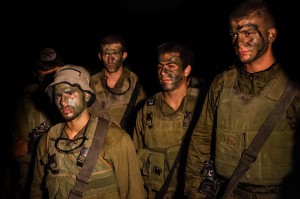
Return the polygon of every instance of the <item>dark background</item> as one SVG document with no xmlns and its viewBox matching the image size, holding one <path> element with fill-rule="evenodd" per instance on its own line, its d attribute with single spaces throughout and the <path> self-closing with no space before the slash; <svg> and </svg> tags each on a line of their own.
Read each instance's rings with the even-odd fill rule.
<svg viewBox="0 0 300 199">
<path fill-rule="evenodd" d="M 14 100 L 21 87 L 27 80 L 36 55 L 41 47 L 53 47 L 57 49 L 64 59 L 66 63 L 82 65 L 88 68 L 93 72 L 99 69 L 100 64 L 97 57 L 98 43 L 99 39 L 108 33 L 115 32 L 123 35 L 127 42 L 129 54 L 127 62 L 136 73 L 141 77 L 147 92 L 151 94 L 159 90 L 159 86 L 156 77 L 154 50 L 159 44 L 173 40 L 185 42 L 191 46 L 195 54 L 195 64 L 193 68 L 193 75 L 198 76 L 208 81 L 219 72 L 232 63 L 234 57 L 228 36 L 227 21 L 228 13 L 241 1 L 237 0 L 212 0 L 208 1 L 198 0 L 86 0 L 57 0 L 47 1 L 41 0 L 36 2 L 26 1 L 14 1 L 6 2 L 6 6 L 2 6 L 2 12 L 6 12 L 1 17 L 2 46 L 3 62 L 7 63 L 1 67 L 2 75 L 2 84 L 4 89 L 2 94 L 4 114 L 2 118 L 4 129 L 1 144 L 2 157 L 7 153 L 9 126 L 14 124 L 11 118 Z M 287 69 L 294 79 L 299 80 L 298 70 L 299 38 L 299 10 L 294 0 L 268 0 L 277 17 L 278 37 L 275 46 L 275 50 L 280 60 L 285 63 Z"/>
<path fill-rule="evenodd" d="M 154 68 L 156 59 L 153 55 L 156 47 L 163 42 L 174 40 L 185 42 L 191 46 L 195 54 L 195 64 L 193 68 L 193 74 L 209 80 L 218 72 L 231 63 L 234 57 L 228 38 L 227 17 L 232 8 L 238 4 L 241 0 L 212 0 L 208 1 L 192 0 L 94 0 L 87 1 L 71 0 L 57 0 L 47 1 L 42 0 L 30 5 L 27 1 L 17 2 L 11 2 L 10 13 L 6 22 L 8 27 L 3 31 L 8 33 L 11 62 L 8 67 L 9 71 L 17 81 L 12 82 L 12 88 L 26 80 L 26 73 L 31 70 L 33 59 L 41 47 L 52 46 L 59 50 L 66 63 L 82 65 L 93 70 L 99 69 L 100 64 L 97 57 L 98 43 L 99 39 L 108 33 L 114 32 L 124 35 L 129 48 L 129 55 L 127 62 L 141 77 L 146 87 L 147 91 L 151 94 L 159 89 L 156 79 L 156 72 Z M 299 48 L 299 38 L 297 28 L 299 22 L 298 9 L 292 0 L 269 0 L 271 6 L 274 10 L 277 18 L 279 33 L 275 47 L 281 60 L 294 64 Z"/>
</svg>

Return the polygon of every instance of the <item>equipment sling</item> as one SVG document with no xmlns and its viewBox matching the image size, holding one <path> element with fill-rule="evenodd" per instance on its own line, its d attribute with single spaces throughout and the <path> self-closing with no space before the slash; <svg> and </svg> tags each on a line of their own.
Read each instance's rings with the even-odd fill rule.
<svg viewBox="0 0 300 199">
<path fill-rule="evenodd" d="M 293 82 L 288 82 L 287 86 L 281 96 L 277 103 L 266 119 L 256 135 L 245 151 L 243 152 L 239 162 L 232 175 L 224 193 L 222 199 L 228 198 L 234 190 L 239 182 L 239 181 L 242 176 L 250 167 L 251 163 L 255 162 L 258 153 L 272 132 L 275 127 L 283 117 L 285 113 L 288 106 L 292 101 L 295 95 L 294 88 Z"/>
<path fill-rule="evenodd" d="M 106 136 L 109 122 L 108 120 L 99 117 L 93 140 L 90 149 L 86 158 L 79 174 L 77 175 L 75 184 L 71 191 L 70 192 L 69 199 L 79 199 L 83 197 L 83 194 L 85 189 L 89 182 L 90 177 L 98 159 L 100 152 L 102 148 L 102 145 Z"/>
</svg>

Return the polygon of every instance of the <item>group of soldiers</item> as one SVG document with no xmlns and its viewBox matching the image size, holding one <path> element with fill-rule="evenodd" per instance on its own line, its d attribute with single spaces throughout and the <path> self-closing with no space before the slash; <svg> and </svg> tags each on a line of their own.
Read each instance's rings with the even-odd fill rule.
<svg viewBox="0 0 300 199">
<path fill-rule="evenodd" d="M 89 70 L 83 66 L 65 63 L 55 48 L 42 48 L 33 69 L 34 81 L 24 87 L 22 97 L 16 102 L 10 157 L 18 165 L 11 174 L 12 184 L 10 197 L 15 198 L 144 198 L 152 199 L 167 198 L 242 198 L 291 198 L 297 190 L 296 186 L 298 182 L 294 175 L 296 162 L 295 147 L 295 133 L 299 131 L 300 107 L 300 89 L 290 78 L 273 52 L 273 47 L 277 34 L 274 16 L 264 0 L 247 0 L 232 12 L 229 19 L 231 41 L 238 60 L 223 72 L 217 75 L 210 84 L 201 79 L 191 76 L 194 63 L 194 54 L 189 46 L 181 42 L 165 42 L 156 48 L 156 71 L 161 90 L 149 97 L 142 84 L 141 78 L 130 68 L 124 64 L 128 54 L 125 42 L 120 35 L 111 34 L 104 37 L 100 42 L 98 56 L 103 66 L 95 73 L 91 74 Z M 258 133 L 264 122 L 288 89 L 291 97 L 278 120 L 268 127 L 272 135 L 265 138 L 261 150 L 254 153 L 247 148 Z M 246 151 L 253 160 L 233 187 L 231 180 L 239 163 Z M 209 160 L 213 163 L 210 171 L 203 170 Z"/>
</svg>

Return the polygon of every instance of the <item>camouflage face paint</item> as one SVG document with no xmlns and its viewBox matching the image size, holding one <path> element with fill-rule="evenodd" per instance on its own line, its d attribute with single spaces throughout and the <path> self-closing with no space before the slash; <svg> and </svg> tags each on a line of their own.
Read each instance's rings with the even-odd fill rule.
<svg viewBox="0 0 300 199">
<path fill-rule="evenodd" d="M 183 80 L 183 76 L 184 76 L 182 68 L 182 61 L 181 61 L 178 53 L 167 53 L 160 55 L 158 59 L 158 63 L 157 70 L 160 83 L 164 91 L 171 91 L 176 89 L 177 88 L 182 84 Z"/>
<path fill-rule="evenodd" d="M 111 73 L 118 71 L 122 65 L 123 60 L 122 57 L 123 54 L 121 45 L 119 44 L 108 44 L 110 45 L 105 45 L 102 50 L 101 59 L 102 57 L 103 64 L 106 70 Z"/>
<path fill-rule="evenodd" d="M 66 121 L 70 121 L 79 116 L 84 110 L 87 106 L 84 95 L 83 91 L 81 90 L 77 87 L 73 87 L 68 84 L 62 83 L 61 83 L 54 86 L 54 97 L 55 103 L 58 109 L 63 117 Z"/>
<path fill-rule="evenodd" d="M 268 47 L 268 39 L 265 39 L 268 37 L 267 33 L 268 31 L 263 24 L 261 20 L 254 17 L 250 19 L 244 19 L 231 22 L 231 29 L 230 34 L 235 51 L 241 62 L 245 63 L 249 63 L 256 60 L 260 57 L 267 51 Z"/>
</svg>

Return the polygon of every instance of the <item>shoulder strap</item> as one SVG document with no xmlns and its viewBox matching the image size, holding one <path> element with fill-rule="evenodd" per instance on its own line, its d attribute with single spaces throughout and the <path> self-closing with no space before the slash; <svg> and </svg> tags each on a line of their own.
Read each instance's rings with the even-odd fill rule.
<svg viewBox="0 0 300 199">
<path fill-rule="evenodd" d="M 86 186 L 88 185 L 90 177 L 98 159 L 102 146 L 103 143 L 107 133 L 109 121 L 105 119 L 100 117 L 99 116 L 96 129 L 92 143 L 88 154 L 86 158 L 79 174 L 77 175 L 75 184 L 71 191 L 70 192 L 69 199 L 78 199 L 83 197 L 83 194 Z"/>
<path fill-rule="evenodd" d="M 126 130 L 126 127 L 125 129 L 128 119 L 130 116 L 131 111 L 135 110 L 134 109 L 140 88 L 140 83 L 138 78 L 136 83 L 134 90 L 132 94 L 129 102 L 125 111 L 122 119 L 120 123 L 120 126 L 124 129 Z"/>
<path fill-rule="evenodd" d="M 183 123 L 187 123 L 188 126 L 186 126 L 187 130 L 182 139 L 182 142 L 179 149 L 174 162 L 170 170 L 168 175 L 158 193 L 156 194 L 155 199 L 163 199 L 168 189 L 174 173 L 176 168 L 178 167 L 178 163 L 180 162 L 180 164 L 184 167 L 183 163 L 185 162 L 181 161 L 181 159 L 187 155 L 187 147 L 188 147 L 191 135 L 196 123 L 199 116 L 199 114 L 194 110 L 199 110 L 202 105 L 202 101 L 198 99 L 194 107 L 193 105 L 193 110 L 185 111 L 185 115 Z M 185 186 L 182 186 L 178 185 L 179 189 L 180 188 Z M 187 96 L 187 100 L 190 100 L 189 96 Z M 195 96 L 199 95 L 198 91 Z M 192 107 L 186 107 L 188 109 Z M 189 103 L 188 101 L 187 104 Z"/>
<path fill-rule="evenodd" d="M 181 144 L 175 160 L 167 177 L 164 182 L 164 183 L 157 194 L 156 193 L 155 199 L 163 199 L 165 194 L 167 191 L 169 186 L 175 170 L 177 168 L 179 160 L 180 160 L 181 152 L 183 147 L 183 143 L 186 143 L 183 141 Z M 185 137 L 186 133 L 184 136 Z M 182 139 L 184 140 L 186 139 Z"/>
<path fill-rule="evenodd" d="M 242 176 L 249 168 L 251 163 L 255 162 L 258 153 L 272 132 L 277 123 L 280 121 L 285 113 L 288 106 L 292 101 L 295 95 L 293 83 L 292 82 L 288 82 L 287 86 L 279 99 L 277 103 L 274 107 L 254 138 L 247 148 L 243 153 L 237 166 L 233 174 L 230 179 L 230 180 L 222 197 L 222 199 L 225 199 L 229 197 L 239 182 L 239 181 Z"/>
</svg>

